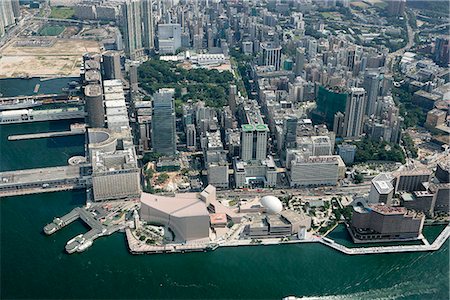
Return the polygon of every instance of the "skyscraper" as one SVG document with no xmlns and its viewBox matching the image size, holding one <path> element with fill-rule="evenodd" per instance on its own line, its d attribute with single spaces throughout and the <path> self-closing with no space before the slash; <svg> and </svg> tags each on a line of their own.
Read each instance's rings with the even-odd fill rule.
<svg viewBox="0 0 450 300">
<path fill-rule="evenodd" d="M 103 75 L 104 79 L 108 80 L 115 79 L 119 79 L 122 77 L 121 72 L 120 56 L 119 52 L 113 51 L 109 51 L 104 53 L 103 54 L 103 64 L 102 62 L 103 70 Z"/>
<path fill-rule="evenodd" d="M 243 161 L 258 160 L 264 160 L 267 155 L 267 142 L 268 134 L 269 130 L 267 124 L 255 124 L 257 125 L 249 124 L 242 125 L 241 138 L 241 158 Z"/>
<path fill-rule="evenodd" d="M 142 32 L 141 9 L 141 0 L 127 0 L 122 6 L 122 15 L 123 19 L 122 21 L 123 33 L 125 44 L 125 53 L 133 60 L 138 59 L 144 55 L 144 51 L 142 41 Z"/>
<path fill-rule="evenodd" d="M 303 72 L 303 70 L 305 62 L 305 49 L 303 48 L 297 48 L 296 52 L 295 65 L 295 75 L 298 76 Z"/>
<path fill-rule="evenodd" d="M 236 104 L 237 90 L 237 86 L 233 84 L 229 86 L 229 99 L 228 104 L 233 115 L 235 115 L 236 111 Z"/>
<path fill-rule="evenodd" d="M 380 86 L 379 73 L 370 72 L 365 74 L 364 78 L 363 87 L 367 92 L 367 103 L 365 111 L 366 116 L 370 116 L 376 113 L 376 108 L 377 100 L 379 93 Z"/>
<path fill-rule="evenodd" d="M 15 23 L 16 17 L 14 13 L 14 6 L 13 2 L 17 2 L 14 0 L 4 0 L 0 1 L 0 36 L 3 36 L 6 32 L 6 28 L 11 25 Z"/>
<path fill-rule="evenodd" d="M 393 16 L 403 16 L 405 11 L 406 1 L 407 0 L 390 0 L 392 1 L 387 1 L 387 9 L 388 15 Z"/>
<path fill-rule="evenodd" d="M 282 47 L 278 45 L 274 44 L 276 43 L 266 42 L 268 43 L 262 43 L 261 45 L 262 57 L 262 65 L 267 66 L 274 66 L 276 71 L 280 70 L 281 66 L 281 51 Z"/>
<path fill-rule="evenodd" d="M 154 49 L 154 34 L 153 17 L 152 0 L 143 0 L 142 2 L 142 6 L 141 10 L 142 14 L 143 32 L 142 31 L 143 36 L 142 40 L 143 44 L 143 46 L 146 50 L 150 50 Z"/>
<path fill-rule="evenodd" d="M 450 40 L 448 36 L 441 36 L 436 38 L 433 58 L 435 62 L 439 65 L 443 67 L 448 67 L 449 63 L 450 49 L 449 43 L 450 45 Z"/>
<path fill-rule="evenodd" d="M 366 91 L 362 88 L 351 88 L 348 97 L 346 108 L 344 124 L 344 137 L 360 137 L 362 133 L 365 107 L 366 103 Z"/>
<path fill-rule="evenodd" d="M 284 139 L 285 149 L 292 148 L 296 148 L 297 142 L 296 144 L 297 138 L 297 129 L 298 121 L 297 117 L 290 116 L 286 116 L 284 120 L 284 127 L 283 132 L 284 130 Z"/>
<path fill-rule="evenodd" d="M 174 97 L 175 90 L 171 88 L 165 88 L 163 89 L 159 89 L 153 96 L 152 123 L 152 145 L 155 152 L 167 155 L 173 155 L 176 151 L 176 137 Z"/>
</svg>

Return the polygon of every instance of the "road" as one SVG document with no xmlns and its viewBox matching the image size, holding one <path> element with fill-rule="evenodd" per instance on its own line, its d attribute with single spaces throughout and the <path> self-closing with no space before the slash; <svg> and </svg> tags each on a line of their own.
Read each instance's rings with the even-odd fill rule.
<svg viewBox="0 0 450 300">
<path fill-rule="evenodd" d="M 367 182 L 362 184 L 344 187 L 333 187 L 313 189 L 303 188 L 305 189 L 274 189 L 246 190 L 217 190 L 217 196 L 235 197 L 235 196 L 243 198 L 254 198 L 255 196 L 259 196 L 272 195 L 281 197 L 286 195 L 301 196 L 324 196 L 345 195 L 356 194 L 361 195 L 369 192 L 371 183 Z"/>
<path fill-rule="evenodd" d="M 391 71 L 392 71 L 393 64 L 392 63 L 394 59 L 398 56 L 402 55 L 414 45 L 414 39 L 415 33 L 412 28 L 409 24 L 409 19 L 407 14 L 405 14 L 405 18 L 407 29 L 408 37 L 408 41 L 406 45 L 402 48 L 401 48 L 394 52 L 388 54 L 387 58 L 387 62 L 386 65 L 390 67 Z"/>
</svg>

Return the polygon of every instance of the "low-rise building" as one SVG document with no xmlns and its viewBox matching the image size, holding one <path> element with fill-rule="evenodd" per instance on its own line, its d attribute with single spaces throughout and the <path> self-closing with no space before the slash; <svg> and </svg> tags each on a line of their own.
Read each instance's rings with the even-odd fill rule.
<svg viewBox="0 0 450 300">
<path fill-rule="evenodd" d="M 398 240 L 417 240 L 421 234 L 425 217 L 423 214 L 409 211 L 404 207 L 393 207 L 380 204 L 370 204 L 368 207 L 356 206 L 354 208 L 351 224 L 349 231 L 355 243 L 382 242 Z"/>
</svg>

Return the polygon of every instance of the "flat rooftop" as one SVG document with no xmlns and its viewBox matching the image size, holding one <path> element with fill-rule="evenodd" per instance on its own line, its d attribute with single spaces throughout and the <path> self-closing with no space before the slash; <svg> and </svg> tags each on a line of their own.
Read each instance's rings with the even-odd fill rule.
<svg viewBox="0 0 450 300">
<path fill-rule="evenodd" d="M 2 172 L 0 174 L 0 186 L 6 186 L 12 184 L 21 184 L 45 182 L 49 181 L 66 179 L 79 178 L 80 176 L 80 170 L 79 166 L 66 166 L 62 167 L 54 167 L 22 170 Z"/>
</svg>

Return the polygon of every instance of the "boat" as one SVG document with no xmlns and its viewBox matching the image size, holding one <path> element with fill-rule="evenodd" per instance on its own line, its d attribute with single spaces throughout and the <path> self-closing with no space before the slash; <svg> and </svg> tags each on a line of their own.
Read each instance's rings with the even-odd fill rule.
<svg viewBox="0 0 450 300">
<path fill-rule="evenodd" d="M 88 240 L 86 241 L 80 245 L 79 246 L 76 251 L 78 252 L 82 252 L 84 251 L 92 245 L 94 243 L 90 240 Z"/>
<path fill-rule="evenodd" d="M 28 108 L 34 107 L 43 105 L 41 104 L 43 103 L 37 102 L 33 99 L 30 99 L 26 100 L 15 100 L 2 102 L 0 105 L 0 111 L 5 110 L 12 110 Z"/>
</svg>

